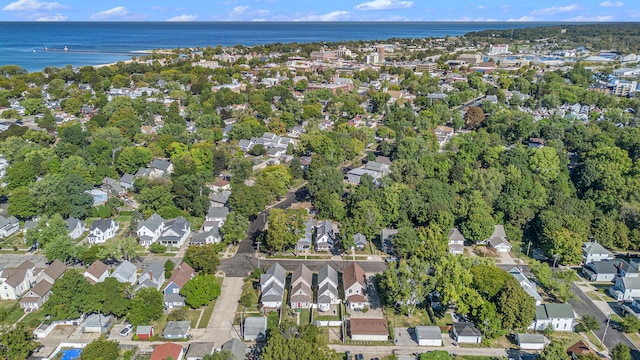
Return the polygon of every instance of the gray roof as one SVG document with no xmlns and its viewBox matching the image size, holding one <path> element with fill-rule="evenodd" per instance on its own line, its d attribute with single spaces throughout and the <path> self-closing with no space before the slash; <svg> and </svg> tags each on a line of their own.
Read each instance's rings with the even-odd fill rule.
<svg viewBox="0 0 640 360">
<path fill-rule="evenodd" d="M 598 243 L 596 242 L 585 242 L 583 245 L 583 251 L 587 254 L 607 254 L 611 255 L 611 252 Z"/>
<path fill-rule="evenodd" d="M 124 191 L 123 187 L 120 185 L 119 181 L 108 177 L 105 177 L 102 183 L 106 185 L 111 187 L 116 193 L 120 193 Z"/>
<path fill-rule="evenodd" d="M 191 237 L 189 241 L 190 244 L 205 244 L 206 240 L 209 236 L 213 236 L 214 240 L 220 238 L 219 229 L 216 225 L 211 230 L 207 231 L 192 233 Z"/>
<path fill-rule="evenodd" d="M 625 289 L 640 289 L 640 278 L 636 277 L 622 277 L 621 280 Z"/>
<path fill-rule="evenodd" d="M 165 262 L 161 260 L 154 260 L 145 268 L 142 274 L 142 275 L 149 274 L 153 275 L 154 274 L 160 274 L 164 273 L 164 264 Z M 159 280 L 158 276 L 154 276 L 154 280 Z"/>
<path fill-rule="evenodd" d="M 137 272 L 137 268 L 134 264 L 127 260 L 118 265 L 110 276 L 111 277 L 115 278 L 119 281 L 123 282 L 128 281 L 131 276 Z"/>
<path fill-rule="evenodd" d="M 588 263 L 584 267 L 592 271 L 597 274 L 617 274 L 617 270 L 616 266 L 617 262 L 612 260 L 610 261 L 607 260 L 603 261 L 596 261 Z"/>
<path fill-rule="evenodd" d="M 318 274 L 318 283 L 321 283 L 325 278 L 329 278 L 337 287 L 338 283 L 338 280 L 337 271 L 332 267 L 328 264 L 327 264 L 321 268 Z"/>
<path fill-rule="evenodd" d="M 472 323 L 468 322 L 456 322 L 458 323 L 453 323 L 453 326 L 458 336 L 476 336 L 480 337 L 482 336 L 480 332 Z"/>
<path fill-rule="evenodd" d="M 261 302 L 279 302 L 283 301 L 284 295 L 284 289 L 278 284 L 276 282 L 272 282 L 266 287 L 262 291 Z"/>
<path fill-rule="evenodd" d="M 441 329 L 437 326 L 416 326 L 415 329 L 416 335 L 418 339 L 441 340 L 442 340 Z"/>
<path fill-rule="evenodd" d="M 98 219 L 93 222 L 91 226 L 91 231 L 98 229 L 104 232 L 109 229 L 113 220 L 111 219 Z"/>
<path fill-rule="evenodd" d="M 464 237 L 458 229 L 454 227 L 454 228 L 451 229 L 448 234 L 448 239 L 452 241 L 465 241 L 465 239 Z"/>
<path fill-rule="evenodd" d="M 174 336 L 187 335 L 190 328 L 191 321 L 168 321 L 166 326 L 163 332 L 163 336 L 172 335 Z"/>
<path fill-rule="evenodd" d="M 185 232 L 189 231 L 190 226 L 190 222 L 185 219 L 185 218 L 181 216 L 177 218 L 165 221 L 165 229 L 161 235 L 160 241 L 177 241 L 183 236 Z M 171 234 L 171 231 L 175 232 L 177 235 Z"/>
<path fill-rule="evenodd" d="M 226 204 L 231 194 L 231 191 L 227 190 L 225 190 L 219 193 L 210 193 L 209 195 L 209 199 L 214 202 L 222 204 Z"/>
<path fill-rule="evenodd" d="M 366 236 L 360 233 L 356 233 L 353 237 L 355 245 L 356 244 L 366 244 L 367 242 Z"/>
<path fill-rule="evenodd" d="M 245 319 L 244 330 L 244 337 L 252 336 L 250 337 L 256 337 L 260 334 L 265 334 L 267 327 L 267 317 L 249 317 Z"/>
<path fill-rule="evenodd" d="M 176 293 L 168 293 L 163 296 L 163 301 L 166 303 L 183 303 L 185 302 L 185 298 L 182 296 Z"/>
<path fill-rule="evenodd" d="M 504 228 L 503 225 L 494 225 L 494 230 L 490 238 L 497 237 L 507 238 L 506 237 L 506 233 Z"/>
<path fill-rule="evenodd" d="M 229 213 L 229 208 L 225 207 L 209 207 L 207 215 L 208 218 L 227 218 L 227 217 Z"/>
<path fill-rule="evenodd" d="M 171 164 L 171 162 L 167 160 L 160 159 L 156 159 L 152 161 L 150 165 L 150 168 L 153 168 L 158 169 L 164 171 L 168 171 L 169 168 Z"/>
<path fill-rule="evenodd" d="M 328 235 L 332 237 L 331 233 L 333 232 L 333 225 L 331 221 L 327 220 L 323 220 L 318 223 L 317 226 L 316 239 L 317 239 L 325 235 Z"/>
<path fill-rule="evenodd" d="M 28 230 L 36 227 L 38 223 L 38 220 L 28 220 L 24 222 L 23 229 L 25 232 Z"/>
<path fill-rule="evenodd" d="M 189 344 L 189 346 L 185 356 L 186 358 L 193 357 L 198 357 L 202 358 L 213 353 L 214 348 L 213 343 L 207 342 L 194 342 Z"/>
<path fill-rule="evenodd" d="M 265 284 L 267 280 L 273 277 L 280 280 L 282 284 L 284 284 L 286 276 L 286 270 L 277 262 L 271 266 L 264 274 L 261 274 L 260 284 Z"/>
<path fill-rule="evenodd" d="M 13 216 L 8 217 L 10 218 L 5 218 L 4 216 L 0 216 L 0 228 L 1 228 L 7 225 L 12 224 L 19 223 L 19 221 Z"/>
<path fill-rule="evenodd" d="M 135 179 L 133 175 L 128 173 L 124 173 L 120 179 L 121 184 L 122 183 L 131 184 L 133 185 L 134 183 L 134 179 Z"/>
<path fill-rule="evenodd" d="M 573 308 L 570 304 L 564 303 L 559 304 L 543 304 L 536 307 L 536 320 L 561 319 L 571 319 L 575 318 Z"/>
<path fill-rule="evenodd" d="M 138 325 L 136 328 L 136 334 L 148 334 L 150 333 L 153 326 L 149 325 Z"/>
<path fill-rule="evenodd" d="M 235 360 L 244 360 L 246 352 L 246 346 L 241 340 L 237 338 L 233 338 L 222 345 L 221 350 L 231 352 L 233 355 Z"/>
<path fill-rule="evenodd" d="M 389 239 L 398 233 L 398 230 L 396 229 L 391 229 L 385 228 L 381 230 L 381 241 L 383 242 Z"/>
<path fill-rule="evenodd" d="M 136 172 L 134 176 L 137 177 L 147 177 L 151 173 L 151 169 L 146 168 L 142 167 L 140 168 L 139 168 L 137 172 Z"/>
<path fill-rule="evenodd" d="M 161 216 L 156 213 L 155 213 L 145 220 L 139 222 L 137 228 L 138 230 L 144 227 L 152 231 L 154 231 L 160 227 L 164 222 L 164 220 Z"/>
<path fill-rule="evenodd" d="M 510 243 L 505 239 L 507 238 L 499 237 L 492 237 L 488 240 L 490 245 L 495 248 L 495 247 L 502 246 L 506 246 L 510 248 L 512 247 Z"/>
<path fill-rule="evenodd" d="M 518 333 L 517 335 L 518 343 L 521 344 L 525 343 L 528 344 L 543 344 L 545 343 L 545 339 L 544 335 L 540 334 L 534 334 Z"/>
<path fill-rule="evenodd" d="M 103 327 L 111 321 L 111 316 L 109 315 L 106 316 L 102 314 L 94 314 L 96 313 L 89 315 L 85 320 L 83 324 L 83 326 L 94 327 L 99 327 L 102 325 Z"/>
<path fill-rule="evenodd" d="M 65 221 L 66 223 L 66 227 L 68 231 L 71 231 L 77 228 L 77 227 L 79 223 L 82 228 L 84 226 L 84 222 L 71 216 Z M 26 224 L 25 222 L 25 226 L 26 228 Z"/>
</svg>

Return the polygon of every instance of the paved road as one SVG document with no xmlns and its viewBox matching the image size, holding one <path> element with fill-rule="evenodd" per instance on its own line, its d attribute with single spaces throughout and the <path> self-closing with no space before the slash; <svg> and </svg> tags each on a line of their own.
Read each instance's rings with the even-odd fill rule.
<svg viewBox="0 0 640 360">
<path fill-rule="evenodd" d="M 607 317 L 591 300 L 578 286 L 572 283 L 572 291 L 576 294 L 577 299 L 569 301 L 577 314 L 581 316 L 587 314 L 594 316 L 598 321 L 600 325 L 600 330 L 594 330 L 594 332 L 599 339 L 602 339 L 607 321 Z M 623 333 L 609 326 L 606 335 L 604 343 L 606 347 L 610 350 L 619 343 L 623 343 L 632 349 L 632 358 L 636 359 L 640 359 L 640 351 Z"/>
<path fill-rule="evenodd" d="M 258 260 L 254 255 L 243 255 L 237 254 L 235 257 L 222 260 L 218 270 L 225 272 L 226 276 L 243 277 L 250 272 L 259 267 L 264 270 L 274 263 L 277 262 L 287 270 L 292 272 L 299 264 L 304 263 L 311 271 L 316 272 L 326 264 L 330 264 L 335 269 L 341 272 L 345 268 L 354 261 L 344 260 L 306 260 L 302 259 L 298 260 L 284 260 L 262 259 Z M 382 272 L 388 265 L 382 261 L 355 261 L 368 273 L 375 273 Z"/>
<path fill-rule="evenodd" d="M 213 342 L 215 348 L 219 348 L 227 341 L 235 337 L 239 337 L 233 328 L 233 322 L 240 297 L 242 292 L 243 278 L 233 277 L 225 277 L 223 281 L 221 295 L 217 300 L 211 317 L 203 336 L 196 340 Z"/>
<path fill-rule="evenodd" d="M 506 349 L 494 348 L 466 348 L 451 346 L 435 347 L 437 348 L 412 345 L 380 346 L 368 346 L 340 345 L 330 344 L 328 347 L 338 352 L 350 351 L 352 355 L 361 353 L 369 358 L 373 356 L 378 357 L 395 354 L 396 355 L 410 355 L 416 353 L 422 353 L 431 350 L 443 350 L 460 355 L 478 356 L 505 357 L 509 355 Z"/>
</svg>

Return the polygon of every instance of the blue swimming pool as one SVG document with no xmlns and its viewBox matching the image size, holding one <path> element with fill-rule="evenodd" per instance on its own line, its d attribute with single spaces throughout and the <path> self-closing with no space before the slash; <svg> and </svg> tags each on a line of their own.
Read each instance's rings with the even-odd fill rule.
<svg viewBox="0 0 640 360">
<path fill-rule="evenodd" d="M 66 350 L 62 350 L 62 352 L 63 356 L 62 356 L 61 360 L 76 360 L 80 358 L 80 355 L 82 351 L 82 349 L 68 349 Z"/>
</svg>

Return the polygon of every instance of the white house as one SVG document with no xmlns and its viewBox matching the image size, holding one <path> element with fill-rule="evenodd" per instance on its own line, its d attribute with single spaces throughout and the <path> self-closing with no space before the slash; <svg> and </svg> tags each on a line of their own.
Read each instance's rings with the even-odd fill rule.
<svg viewBox="0 0 640 360">
<path fill-rule="evenodd" d="M 442 346 L 442 341 L 441 331 L 438 326 L 416 326 L 415 331 L 416 337 L 418 341 L 418 345 L 423 346 L 430 346 L 437 347 Z"/>
<path fill-rule="evenodd" d="M 506 237 L 506 233 L 504 229 L 503 225 L 494 225 L 494 231 L 490 237 L 486 241 L 487 245 L 495 249 L 499 253 L 507 253 L 511 251 L 512 246 L 508 241 Z"/>
<path fill-rule="evenodd" d="M 190 222 L 181 216 L 177 218 L 165 221 L 165 226 L 159 239 L 159 243 L 166 246 L 181 247 L 191 233 Z"/>
<path fill-rule="evenodd" d="M 585 242 L 582 247 L 583 255 L 583 263 L 587 264 L 594 261 L 612 260 L 614 257 L 612 253 L 597 242 Z"/>
<path fill-rule="evenodd" d="M 291 280 L 290 305 L 292 309 L 309 309 L 313 304 L 313 293 L 311 288 L 312 282 L 312 273 L 306 265 L 300 264 L 292 274 Z"/>
<path fill-rule="evenodd" d="M 35 285 L 37 275 L 35 265 L 29 261 L 25 261 L 15 268 L 5 268 L 0 271 L 0 300 L 15 300 L 23 294 L 33 286 Z"/>
<path fill-rule="evenodd" d="M 107 265 L 96 259 L 87 269 L 82 275 L 92 284 L 98 283 L 99 282 L 103 282 L 108 277 L 109 273 Z"/>
<path fill-rule="evenodd" d="M 349 307 L 353 310 L 358 309 L 362 310 L 369 304 L 365 297 L 365 286 L 366 276 L 364 270 L 356 263 L 352 263 L 343 271 L 343 277 L 344 293 Z"/>
<path fill-rule="evenodd" d="M 148 219 L 139 222 L 137 228 L 136 233 L 139 239 L 140 245 L 145 246 L 149 246 L 157 241 L 160 237 L 163 231 L 165 226 L 165 222 L 163 218 L 154 212 Z"/>
<path fill-rule="evenodd" d="M 542 298 L 537 291 L 537 287 L 535 283 L 525 276 L 520 268 L 515 267 L 508 271 L 516 280 L 526 293 L 530 295 L 535 301 L 537 306 L 542 303 Z"/>
<path fill-rule="evenodd" d="M 317 299 L 318 309 L 321 311 L 329 311 L 331 306 L 341 302 L 338 291 L 338 276 L 336 270 L 327 264 L 323 266 L 318 274 L 318 284 Z"/>
<path fill-rule="evenodd" d="M 357 341 L 387 341 L 389 337 L 388 323 L 386 319 L 358 318 L 352 317 L 349 321 L 349 330 L 352 340 Z"/>
<path fill-rule="evenodd" d="M 284 299 L 284 293 L 286 273 L 285 269 L 278 263 L 274 263 L 260 278 L 261 294 L 261 302 L 265 308 L 272 308 L 277 309 L 281 307 Z"/>
<path fill-rule="evenodd" d="M 617 277 L 613 286 L 609 288 L 609 294 L 618 301 L 630 301 L 636 298 L 640 298 L 640 278 L 636 277 Z"/>
<path fill-rule="evenodd" d="M 316 230 L 315 243 L 316 251 L 332 251 L 335 240 L 334 230 L 332 222 L 328 220 L 323 220 L 325 221 L 320 221 L 317 225 Z"/>
<path fill-rule="evenodd" d="M 73 217 L 69 217 L 66 221 L 66 227 L 69 233 L 69 236 L 74 240 L 75 240 L 81 237 L 84 232 L 86 231 L 86 227 L 85 223 L 81 220 L 77 219 Z"/>
<path fill-rule="evenodd" d="M 100 219 L 93 222 L 90 229 L 90 233 L 88 237 L 89 244 L 100 244 L 104 243 L 109 239 L 114 237 L 119 227 L 118 223 L 111 219 Z"/>
<path fill-rule="evenodd" d="M 615 260 L 607 260 L 605 261 L 594 261 L 587 263 L 583 266 L 582 272 L 590 281 L 597 282 L 610 282 L 614 281 L 618 273 L 618 269 L 615 265 Z"/>
<path fill-rule="evenodd" d="M 454 337 L 458 343 L 474 343 L 478 344 L 481 343 L 482 337 L 481 333 L 472 323 L 468 322 L 457 322 L 453 324 L 453 333 Z"/>
<path fill-rule="evenodd" d="M 551 325 L 555 331 L 569 332 L 573 331 L 574 323 L 576 316 L 572 307 L 570 304 L 564 303 L 559 304 L 555 303 L 553 304 L 543 304 L 536 307 L 536 314 L 533 322 L 528 328 L 532 330 L 541 331 L 545 330 Z"/>
<path fill-rule="evenodd" d="M 137 266 L 127 260 L 118 265 L 115 269 L 111 274 L 110 277 L 115 278 L 118 282 L 125 283 L 129 283 L 132 285 L 137 282 Z"/>
<path fill-rule="evenodd" d="M 153 179 L 155 178 L 166 177 L 173 173 L 174 167 L 172 163 L 168 160 L 158 159 L 154 159 L 149 166 L 150 172 L 148 176 Z"/>
<path fill-rule="evenodd" d="M 9 236 L 19 230 L 19 221 L 13 216 L 8 217 L 10 218 L 5 218 L 4 216 L 0 216 L 0 238 L 4 238 Z"/>
<path fill-rule="evenodd" d="M 453 254 L 464 254 L 464 248 L 465 238 L 458 229 L 454 227 L 449 231 L 448 236 L 448 242 L 449 252 Z"/>
</svg>

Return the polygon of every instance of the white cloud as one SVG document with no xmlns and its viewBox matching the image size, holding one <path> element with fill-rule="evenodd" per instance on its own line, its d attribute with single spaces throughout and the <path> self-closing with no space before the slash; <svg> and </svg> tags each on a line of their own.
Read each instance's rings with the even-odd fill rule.
<svg viewBox="0 0 640 360">
<path fill-rule="evenodd" d="M 534 15 L 553 15 L 561 13 L 569 12 L 574 11 L 579 9 L 579 6 L 575 4 L 571 4 L 573 5 L 561 6 L 555 6 L 532 11 L 531 14 Z"/>
<path fill-rule="evenodd" d="M 530 22 L 539 21 L 540 19 L 535 17 L 529 16 L 522 16 L 522 17 L 514 19 L 508 19 L 507 22 Z"/>
<path fill-rule="evenodd" d="M 374 0 L 372 1 L 366 2 L 356 5 L 355 8 L 357 10 L 384 10 L 397 9 L 410 8 L 414 5 L 413 1 L 393 0 Z"/>
<path fill-rule="evenodd" d="M 309 15 L 298 18 L 293 21 L 337 21 L 346 19 L 349 15 L 349 11 L 334 11 L 329 13 L 318 15 Z"/>
<path fill-rule="evenodd" d="M 61 21 L 65 21 L 69 18 L 68 17 L 61 14 L 56 14 L 54 15 L 48 16 L 44 16 L 36 19 L 36 21 L 47 22 Z"/>
<path fill-rule="evenodd" d="M 605 1 L 598 4 L 602 7 L 620 7 L 624 6 L 624 3 L 619 1 L 613 1 L 615 2 L 609 1 Z"/>
<path fill-rule="evenodd" d="M 564 21 L 581 22 L 602 22 L 611 21 L 615 18 L 612 16 L 576 16 L 567 19 Z"/>
<path fill-rule="evenodd" d="M 114 8 L 95 13 L 88 18 L 93 19 L 107 19 L 112 18 L 123 17 L 129 15 L 129 14 L 128 10 L 124 7 L 123 6 L 119 6 Z"/>
<path fill-rule="evenodd" d="M 191 15 L 183 14 L 178 16 L 176 16 L 168 19 L 165 21 L 174 22 L 184 22 L 193 21 L 197 19 L 199 17 L 196 15 Z"/>
<path fill-rule="evenodd" d="M 1 10 L 6 11 L 28 11 L 47 10 L 51 10 L 67 8 L 67 6 L 56 2 L 43 2 L 36 0 L 19 0 L 8 4 Z"/>
<path fill-rule="evenodd" d="M 249 6 L 238 6 L 233 8 L 229 15 L 232 16 L 237 16 L 241 15 L 246 12 L 249 8 Z"/>
</svg>

